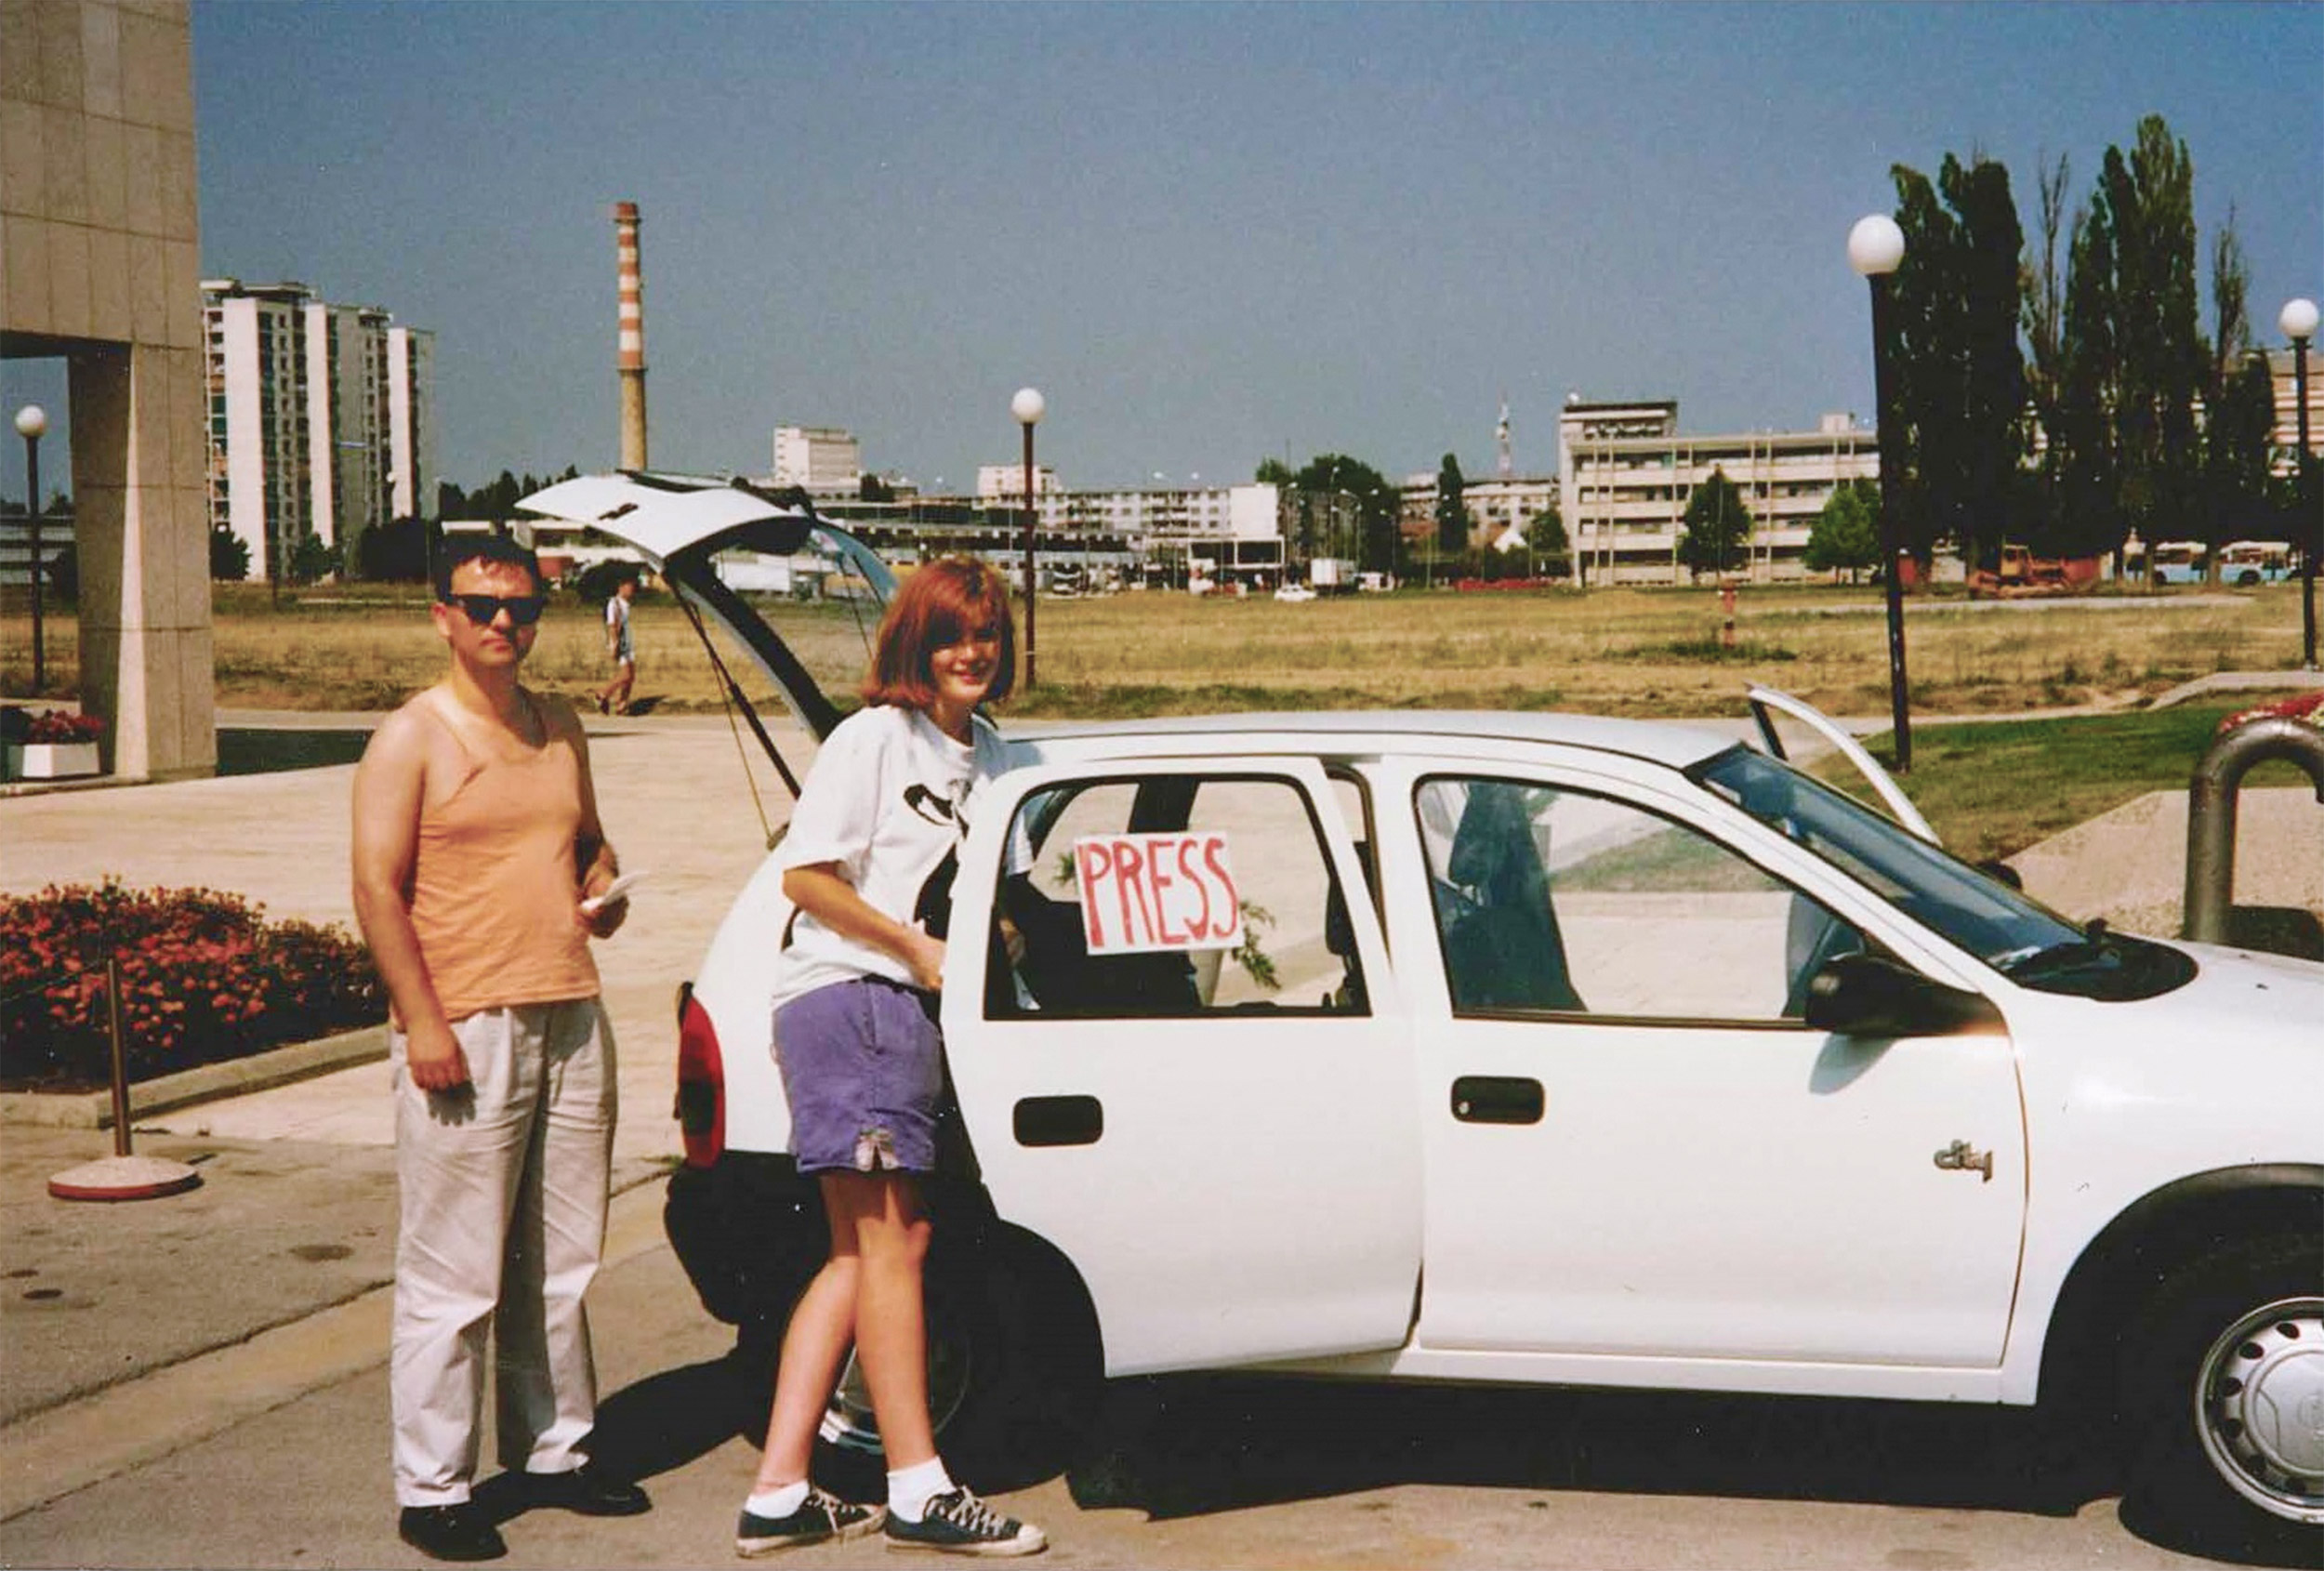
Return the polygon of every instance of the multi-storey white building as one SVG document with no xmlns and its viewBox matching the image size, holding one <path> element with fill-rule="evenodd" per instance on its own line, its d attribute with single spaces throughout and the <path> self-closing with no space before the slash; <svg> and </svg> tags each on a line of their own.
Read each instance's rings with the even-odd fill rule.
<svg viewBox="0 0 2324 1571">
<path fill-rule="evenodd" d="M 2282 477 L 2293 473 L 2299 442 L 2299 402 L 2294 351 L 2289 349 L 2269 350 L 2266 356 L 2274 389 L 2275 421 L 2272 439 L 2275 454 L 2272 471 Z M 2308 429 L 2311 451 L 2324 444 L 2324 356 L 2311 347 L 2307 370 Z"/>
<path fill-rule="evenodd" d="M 1571 548 L 1591 583 L 1684 581 L 1677 552 L 1686 504 L 1694 489 L 1719 469 L 1740 490 L 1752 519 L 1746 572 L 1755 581 L 1804 576 L 1801 560 L 1812 523 L 1834 490 L 1846 481 L 1879 477 L 1877 434 L 1845 415 L 1827 415 L 1815 431 L 1683 436 L 1678 433 L 1676 400 L 1570 403 L 1561 412 L 1559 499 Z"/>
<path fill-rule="evenodd" d="M 777 486 L 797 485 L 814 495 L 855 495 L 860 488 L 863 475 L 859 441 L 852 433 L 839 428 L 777 427 L 773 434 L 773 480 Z"/>
<path fill-rule="evenodd" d="M 286 575 L 302 540 L 316 537 L 349 562 L 365 535 L 401 516 L 430 516 L 435 508 L 431 335 L 393 328 L 384 309 L 330 304 L 297 282 L 252 286 L 228 278 L 204 281 L 209 420 L 207 481 L 210 523 L 231 531 L 247 545 L 253 576 Z"/>
<path fill-rule="evenodd" d="M 977 501 L 1005 503 L 1023 497 L 1025 482 L 1024 466 L 1020 462 L 1015 464 L 987 464 L 979 466 L 975 495 Z M 1055 472 L 1050 467 L 1036 464 L 1033 474 L 1034 489 L 1037 498 L 1059 494 Z"/>
<path fill-rule="evenodd" d="M 388 331 L 388 382 L 390 464 L 390 518 L 417 517 L 433 522 L 439 517 L 434 399 L 434 333 L 425 330 L 392 325 Z"/>
</svg>

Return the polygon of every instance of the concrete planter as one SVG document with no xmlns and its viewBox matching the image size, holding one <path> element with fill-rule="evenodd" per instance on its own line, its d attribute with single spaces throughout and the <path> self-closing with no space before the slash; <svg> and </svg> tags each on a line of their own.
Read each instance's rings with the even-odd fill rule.
<svg viewBox="0 0 2324 1571">
<path fill-rule="evenodd" d="M 49 780 L 99 774 L 99 743 L 92 741 L 80 743 L 39 743 L 11 744 L 6 748 L 9 777 L 23 780 Z"/>
</svg>

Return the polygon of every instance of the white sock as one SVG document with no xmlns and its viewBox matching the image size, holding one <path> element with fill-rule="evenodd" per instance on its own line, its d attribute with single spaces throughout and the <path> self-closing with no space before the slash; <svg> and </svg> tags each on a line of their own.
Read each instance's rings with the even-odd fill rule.
<svg viewBox="0 0 2324 1571">
<path fill-rule="evenodd" d="M 787 1516 L 800 1509 L 808 1498 L 809 1484 L 802 1480 L 760 1493 L 754 1493 L 746 1500 L 746 1510 L 752 1514 L 764 1518 L 778 1520 Z"/>
<path fill-rule="evenodd" d="M 932 1497 L 951 1491 L 956 1487 L 938 1456 L 906 1469 L 888 1472 L 888 1505 L 891 1514 L 909 1524 L 922 1520 L 927 1503 Z"/>
</svg>

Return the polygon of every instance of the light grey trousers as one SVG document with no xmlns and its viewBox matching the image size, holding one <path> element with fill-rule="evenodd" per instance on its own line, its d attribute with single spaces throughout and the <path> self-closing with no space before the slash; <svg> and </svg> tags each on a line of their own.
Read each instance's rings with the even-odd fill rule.
<svg viewBox="0 0 2324 1571">
<path fill-rule="evenodd" d="M 409 1079 L 403 1034 L 390 1034 L 400 1207 L 390 1380 L 395 1490 L 400 1506 L 437 1506 L 467 1500 L 479 1461 L 483 1362 L 488 1325 L 495 1338 L 498 1456 L 503 1467 L 552 1474 L 582 1466 L 595 1416 L 595 1381 L 584 1296 L 599 1267 L 604 1237 L 615 1103 L 614 1042 L 598 999 L 482 1010 L 454 1024 L 473 1082 L 453 1092 L 425 1092 Z"/>
</svg>

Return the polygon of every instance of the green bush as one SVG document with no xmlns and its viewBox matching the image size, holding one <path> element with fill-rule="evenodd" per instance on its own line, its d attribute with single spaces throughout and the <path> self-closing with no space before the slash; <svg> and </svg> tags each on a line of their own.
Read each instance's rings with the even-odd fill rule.
<svg viewBox="0 0 2324 1571">
<path fill-rule="evenodd" d="M 77 1089 L 107 1084 L 111 1076 L 105 961 L 117 956 L 121 978 L 121 1023 L 129 1078 L 134 1081 L 379 1022 L 385 1016 L 384 993 L 365 948 L 341 930 L 296 920 L 266 921 L 262 906 L 235 894 L 203 889 L 131 891 L 112 879 L 99 886 L 53 886 L 31 896 L 0 896 L 0 1083 L 13 1088 Z"/>
</svg>

